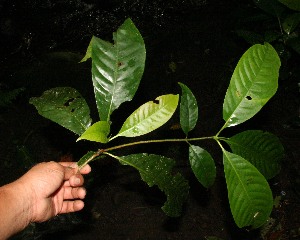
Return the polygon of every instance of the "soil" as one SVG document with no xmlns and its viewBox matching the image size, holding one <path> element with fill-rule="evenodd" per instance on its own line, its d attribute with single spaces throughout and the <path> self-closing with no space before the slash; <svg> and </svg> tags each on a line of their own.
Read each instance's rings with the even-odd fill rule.
<svg viewBox="0 0 300 240">
<path fill-rule="evenodd" d="M 144 38 L 147 50 L 147 57 L 144 76 L 133 102 L 123 104 L 111 117 L 116 132 L 128 115 L 145 102 L 167 93 L 181 93 L 177 82 L 183 82 L 191 88 L 197 98 L 199 109 L 199 123 L 190 136 L 210 136 L 216 133 L 223 124 L 222 115 L 222 104 L 231 75 L 238 60 L 249 45 L 234 32 L 244 11 L 259 11 L 251 1 L 216 1 L 187 0 L 153 1 L 133 0 L 123 1 L 115 0 L 104 3 L 95 0 L 49 1 L 27 0 L 0 0 L 0 70 L 0 90 L 9 90 L 21 87 L 25 89 L 13 103 L 1 108 L 0 119 L 0 165 L 1 185 L 15 180 L 36 163 L 49 160 L 77 160 L 89 150 L 98 149 L 98 145 L 85 142 L 75 142 L 76 136 L 57 125 L 39 116 L 33 106 L 28 104 L 28 99 L 52 87 L 69 86 L 76 88 L 86 99 L 93 112 L 93 119 L 97 118 L 94 100 L 89 63 L 77 64 L 85 52 L 92 35 L 111 41 L 112 34 L 128 16 L 132 19 Z M 145 239 L 234 239 L 262 239 L 267 240 L 300 238 L 300 160 L 299 95 L 298 83 L 299 79 L 299 55 L 293 54 L 283 70 L 294 73 L 280 82 L 278 92 L 259 114 L 241 126 L 223 132 L 229 136 L 246 129 L 259 129 L 271 132 L 279 137 L 285 148 L 285 156 L 280 174 L 270 181 L 273 194 L 280 201 L 274 208 L 269 223 L 262 230 L 240 229 L 234 223 L 229 207 L 222 163 L 222 154 L 214 142 L 204 142 L 200 145 L 210 152 L 215 160 L 218 169 L 216 181 L 208 191 L 198 183 L 188 165 L 187 146 L 183 144 L 145 145 L 119 151 L 120 155 L 141 152 L 161 154 L 176 160 L 176 171 L 180 172 L 190 181 L 190 194 L 180 218 L 169 218 L 160 210 L 166 198 L 156 187 L 148 188 L 134 169 L 120 165 L 112 159 L 105 159 L 91 163 L 93 171 L 86 179 L 87 196 L 85 209 L 78 213 L 59 216 L 45 223 L 31 225 L 12 239 Z M 164 127 L 138 140 L 185 137 L 178 127 L 179 119 L 176 115 Z M 118 144 L 129 139 L 120 139 L 113 144 Z"/>
</svg>

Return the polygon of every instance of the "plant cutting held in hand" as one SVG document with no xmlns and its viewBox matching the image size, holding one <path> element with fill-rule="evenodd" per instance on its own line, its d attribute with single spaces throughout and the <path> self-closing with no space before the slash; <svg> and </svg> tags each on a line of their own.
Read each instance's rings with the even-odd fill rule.
<svg viewBox="0 0 300 240">
<path fill-rule="evenodd" d="M 110 136 L 112 124 L 110 118 L 111 114 L 123 103 L 132 99 L 138 88 L 144 70 L 146 53 L 143 38 L 131 20 L 127 19 L 113 35 L 114 44 L 102 40 L 96 37 L 92 38 L 83 61 L 92 59 L 92 79 L 98 112 L 100 120 L 92 124 L 89 107 L 81 95 L 73 88 L 63 87 L 51 89 L 44 92 L 41 97 L 31 98 L 30 103 L 34 105 L 41 115 L 57 123 L 79 135 L 78 141 L 82 139 L 106 144 L 119 137 L 137 137 L 148 133 L 158 128 L 164 124 L 171 118 L 180 102 L 180 125 L 187 138 L 137 141 L 89 152 L 78 161 L 78 166 L 81 168 L 91 161 L 102 157 L 109 156 L 117 160 L 122 164 L 132 166 L 138 170 L 142 178 L 150 187 L 156 185 L 166 194 L 167 199 L 162 209 L 168 216 L 175 217 L 180 216 L 183 203 L 187 197 L 189 189 L 188 183 L 180 173 L 173 174 L 172 169 L 175 165 L 175 161 L 164 156 L 145 153 L 141 153 L 124 156 L 116 156 L 111 151 L 140 144 L 171 142 L 186 142 L 188 146 L 189 163 L 195 176 L 204 187 L 208 188 L 213 185 L 216 175 L 216 169 L 214 161 L 209 152 L 194 143 L 206 139 L 214 139 L 223 152 L 223 162 L 230 206 L 235 222 L 239 227 L 250 226 L 257 228 L 266 222 L 272 210 L 273 200 L 272 193 L 266 179 L 274 177 L 280 171 L 280 161 L 283 155 L 283 148 L 277 137 L 270 133 L 257 130 L 247 130 L 229 138 L 219 136 L 223 129 L 237 125 L 246 121 L 254 116 L 276 92 L 278 83 L 278 74 L 280 66 L 280 60 L 276 52 L 270 44 L 256 45 L 247 50 L 238 63 L 233 74 L 224 100 L 223 113 L 224 125 L 216 135 L 207 137 L 188 138 L 189 132 L 194 129 L 198 120 L 198 108 L 197 101 L 191 90 L 184 83 L 179 83 L 181 94 L 170 94 L 159 96 L 153 101 L 149 101 L 138 108 L 126 119 L 118 133 L 114 136 Z M 225 149 L 224 142 L 229 145 L 231 152 Z"/>
</svg>

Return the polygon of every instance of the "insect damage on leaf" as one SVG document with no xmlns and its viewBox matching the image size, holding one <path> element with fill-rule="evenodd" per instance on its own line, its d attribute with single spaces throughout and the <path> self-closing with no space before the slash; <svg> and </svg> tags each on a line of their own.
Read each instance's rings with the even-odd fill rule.
<svg viewBox="0 0 300 240">
<path fill-rule="evenodd" d="M 79 98 L 80 97 L 73 97 L 75 98 L 71 98 L 66 101 L 63 105 L 63 106 L 67 107 L 67 108 L 71 106 L 71 105 L 75 100 Z M 75 110 L 75 108 L 71 108 L 70 111 L 71 112 L 73 113 Z"/>
</svg>

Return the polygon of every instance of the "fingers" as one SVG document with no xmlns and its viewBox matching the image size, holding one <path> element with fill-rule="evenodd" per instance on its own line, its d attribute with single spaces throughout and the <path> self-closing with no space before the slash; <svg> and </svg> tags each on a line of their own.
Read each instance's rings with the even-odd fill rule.
<svg viewBox="0 0 300 240">
<path fill-rule="evenodd" d="M 73 201 L 64 201 L 63 204 L 61 211 L 59 212 L 60 214 L 65 213 L 73 212 L 82 210 L 84 206 L 84 202 L 81 200 L 77 200 Z"/>
<path fill-rule="evenodd" d="M 65 187 L 64 191 L 64 195 L 63 198 L 67 200 L 78 199 L 84 199 L 86 195 L 86 191 L 85 188 L 81 187 L 76 188 L 70 187 Z"/>
<path fill-rule="evenodd" d="M 76 162 L 59 162 L 62 166 L 71 168 L 76 169 L 76 171 L 78 170 L 78 166 Z M 81 174 L 87 174 L 91 172 L 91 167 L 89 165 L 85 165 L 80 171 Z"/>
<path fill-rule="evenodd" d="M 68 180 L 64 182 L 63 186 L 66 187 L 79 187 L 83 185 L 84 183 L 84 179 L 82 175 L 80 174 L 74 174 L 76 175 L 72 175 Z"/>
</svg>

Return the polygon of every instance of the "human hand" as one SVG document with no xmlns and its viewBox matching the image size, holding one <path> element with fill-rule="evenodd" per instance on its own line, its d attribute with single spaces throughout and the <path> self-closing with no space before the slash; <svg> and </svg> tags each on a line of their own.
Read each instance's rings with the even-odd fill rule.
<svg viewBox="0 0 300 240">
<path fill-rule="evenodd" d="M 83 176 L 81 174 L 88 174 L 91 170 L 89 165 L 86 166 L 79 171 L 76 163 L 68 162 L 44 162 L 35 166 L 24 175 L 18 181 L 26 191 L 30 205 L 30 222 L 43 222 L 59 214 L 78 211 L 84 207 L 84 202 L 81 200 L 85 198 L 86 191 L 82 186 L 84 182 Z"/>
</svg>

